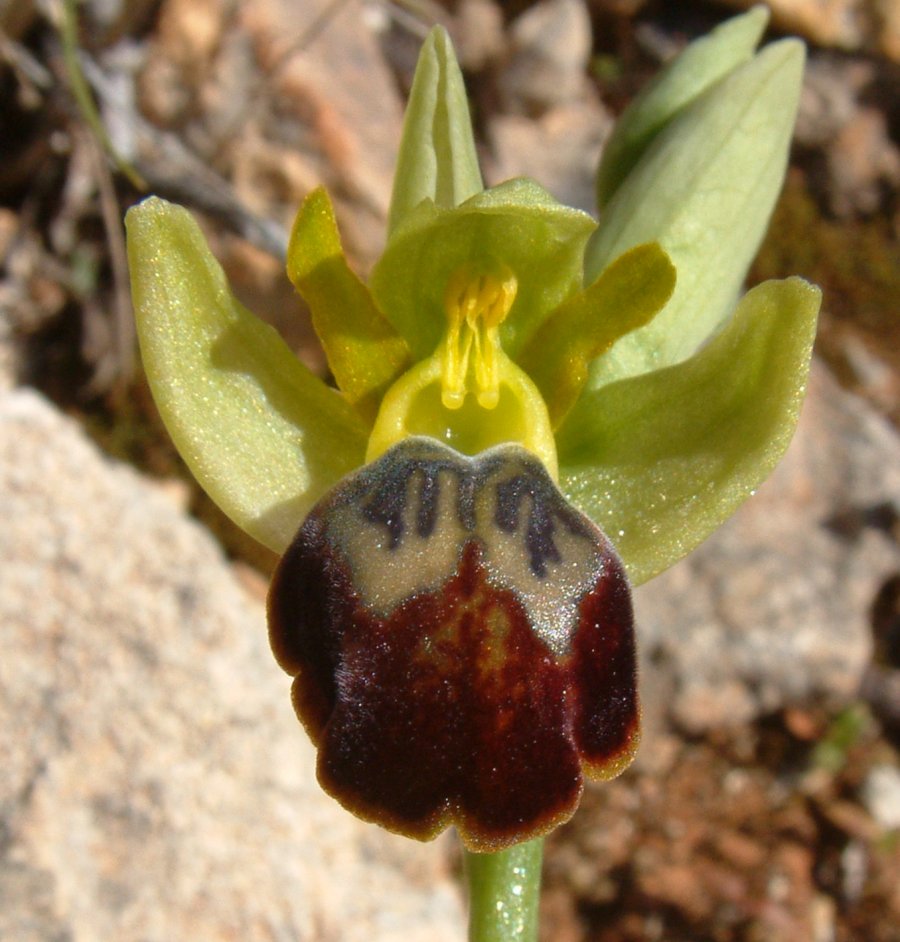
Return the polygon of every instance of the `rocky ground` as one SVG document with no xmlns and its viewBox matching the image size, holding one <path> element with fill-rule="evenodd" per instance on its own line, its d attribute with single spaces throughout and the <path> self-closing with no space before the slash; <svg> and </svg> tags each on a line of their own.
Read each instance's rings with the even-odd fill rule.
<svg viewBox="0 0 900 942">
<path fill-rule="evenodd" d="M 235 532 L 193 487 L 159 424 L 135 358 L 120 217 L 140 191 L 109 163 L 77 104 L 60 34 L 60 5 L 0 1 L 0 508 L 0 755 L 0 938 L 14 940 L 329 939 L 462 939 L 465 925 L 454 844 L 412 845 L 349 818 L 314 786 L 312 753 L 290 712 L 286 680 L 268 654 L 261 601 L 272 558 Z M 548 840 L 542 936 L 554 942 L 779 942 L 897 942 L 900 938 L 900 417 L 900 12 L 892 0 L 774 1 L 773 35 L 799 30 L 812 44 L 790 179 L 752 278 L 802 273 L 826 290 L 818 357 L 798 435 L 781 467 L 739 514 L 697 552 L 637 593 L 647 733 L 637 764 L 616 782 L 590 789 L 577 816 Z M 296 205 L 313 185 L 327 183 L 355 264 L 364 272 L 380 249 L 402 111 L 418 44 L 435 20 L 451 29 L 466 73 L 487 178 L 531 174 L 566 202 L 590 208 L 593 166 L 616 115 L 669 55 L 745 3 L 548 0 L 544 3 L 172 0 L 81 3 L 78 58 L 116 150 L 153 190 L 195 210 L 242 299 L 276 325 L 314 370 L 325 364 L 279 260 Z"/>
</svg>

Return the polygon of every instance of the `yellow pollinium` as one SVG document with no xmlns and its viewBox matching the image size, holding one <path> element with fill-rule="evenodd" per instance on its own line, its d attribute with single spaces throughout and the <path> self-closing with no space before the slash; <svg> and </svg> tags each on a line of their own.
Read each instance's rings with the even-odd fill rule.
<svg viewBox="0 0 900 942">
<path fill-rule="evenodd" d="M 445 334 L 432 355 L 401 375 L 384 396 L 369 441 L 366 458 L 370 462 L 404 438 L 419 435 L 437 439 L 463 453 L 473 455 L 500 443 L 517 442 L 539 457 L 555 480 L 558 473 L 555 443 L 546 406 L 535 384 L 503 351 L 500 339 L 500 327 L 514 305 L 518 280 L 507 266 L 496 262 L 487 267 L 462 266 L 449 277 L 444 294 Z"/>
<path fill-rule="evenodd" d="M 506 265 L 499 265 L 496 271 L 474 274 L 466 267 L 457 270 L 449 279 L 444 303 L 448 324 L 448 330 L 443 343 L 442 402 L 447 409 L 459 409 L 473 386 L 478 403 L 483 409 L 493 409 L 498 405 L 500 381 L 499 357 L 502 353 L 499 336 L 499 327 L 508 314 L 515 300 L 518 284 L 514 274 Z"/>
</svg>

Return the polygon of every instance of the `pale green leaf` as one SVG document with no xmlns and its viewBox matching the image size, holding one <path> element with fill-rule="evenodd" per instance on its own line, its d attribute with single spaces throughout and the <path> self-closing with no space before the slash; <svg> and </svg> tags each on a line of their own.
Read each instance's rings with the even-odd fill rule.
<svg viewBox="0 0 900 942">
<path fill-rule="evenodd" d="M 443 27 L 437 26 L 429 34 L 421 50 L 406 112 L 389 213 L 389 234 L 393 232 L 409 213 L 424 199 L 430 199 L 440 208 L 453 208 L 483 189 L 464 82 L 450 39 Z"/>
<path fill-rule="evenodd" d="M 617 121 L 613 133 L 605 145 L 597 175 L 597 206 L 602 210 L 655 137 L 677 113 L 734 68 L 750 59 L 764 31 L 769 18 L 768 8 L 757 5 L 744 14 L 731 18 L 706 35 L 690 43 L 632 102 Z"/>
<path fill-rule="evenodd" d="M 293 227 L 287 255 L 287 274 L 309 306 L 315 330 L 324 348 L 330 368 L 337 384 L 351 402 L 373 419 L 380 394 L 409 364 L 409 352 L 405 342 L 378 310 L 366 286 L 350 268 L 344 256 L 331 202 L 324 188 L 319 187 L 309 194 L 300 208 Z"/>
<path fill-rule="evenodd" d="M 561 487 L 570 499 L 604 529 L 617 548 L 635 585 L 645 581 L 682 558 L 721 524 L 771 471 L 791 440 L 804 392 L 821 291 L 799 278 L 761 284 L 746 295 L 726 327 L 689 360 L 666 369 L 625 380 L 585 393 L 567 418 L 558 436 Z"/>
<path fill-rule="evenodd" d="M 732 308 L 764 233 L 783 181 L 802 77 L 804 46 L 787 39 L 767 47 L 750 62 L 739 67 L 684 109 L 659 135 L 612 199 L 588 248 L 586 266 L 588 280 L 629 247 L 649 241 L 658 241 L 671 257 L 679 275 L 673 298 L 652 322 L 623 338 L 592 365 L 590 383 L 593 387 L 676 363 L 691 355 L 717 327 Z"/>
<path fill-rule="evenodd" d="M 236 302 L 195 221 L 185 209 L 153 197 L 130 210 L 126 218 L 132 291 L 143 361 L 153 395 L 170 435 L 198 482 L 231 519 L 257 540 L 279 553 L 285 549 L 313 501 L 364 459 L 367 432 L 352 407 L 303 366 L 275 331 Z"/>
</svg>

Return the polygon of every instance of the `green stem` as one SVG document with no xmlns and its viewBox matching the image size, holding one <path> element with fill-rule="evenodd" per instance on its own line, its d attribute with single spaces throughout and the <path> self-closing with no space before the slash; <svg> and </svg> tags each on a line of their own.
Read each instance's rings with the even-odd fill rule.
<svg viewBox="0 0 900 942">
<path fill-rule="evenodd" d="M 539 896 L 540 892 L 543 839 L 538 838 L 496 853 L 479 854 L 463 851 L 470 898 L 469 942 L 537 942 Z"/>
<path fill-rule="evenodd" d="M 79 58 L 78 30 L 76 0 L 65 0 L 62 10 L 62 18 L 59 27 L 66 70 L 71 89 L 81 115 L 105 151 L 133 186 L 140 191 L 147 191 L 147 184 L 135 168 L 119 154 L 111 140 L 95 104 L 90 87 L 84 75 Z"/>
</svg>

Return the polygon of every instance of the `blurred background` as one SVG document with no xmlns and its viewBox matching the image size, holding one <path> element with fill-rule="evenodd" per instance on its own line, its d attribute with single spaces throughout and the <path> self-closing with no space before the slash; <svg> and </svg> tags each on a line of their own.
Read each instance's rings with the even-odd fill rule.
<svg viewBox="0 0 900 942">
<path fill-rule="evenodd" d="M 325 376 L 325 364 L 302 305 L 282 273 L 287 234 L 301 198 L 322 182 L 334 197 L 346 249 L 362 274 L 380 254 L 403 110 L 420 43 L 434 22 L 450 30 L 464 71 L 486 180 L 531 175 L 564 202 L 590 210 L 596 161 L 617 115 L 669 57 L 748 3 L 645 0 L 253 0 L 85 0 L 68 23 L 59 1 L 0 0 L 0 742 L 7 770 L 0 778 L 0 938 L 13 940 L 332 939 L 461 940 L 465 931 L 458 856 L 452 840 L 417 846 L 355 821 L 317 791 L 312 752 L 290 709 L 287 680 L 268 655 L 262 603 L 274 558 L 236 530 L 196 488 L 160 424 L 140 368 L 130 305 L 121 216 L 147 192 L 184 203 L 197 215 L 239 298 L 278 328 L 305 363 Z M 822 286 L 825 298 L 809 395 L 795 442 L 771 480 L 703 548 L 637 593 L 647 734 L 637 764 L 614 783 L 588 788 L 581 811 L 548 839 L 541 937 L 554 942 L 805 942 L 898 942 L 900 935 L 900 41 L 899 0 L 773 0 L 769 39 L 800 34 L 810 45 L 789 179 L 750 281 L 799 273 Z"/>
</svg>

